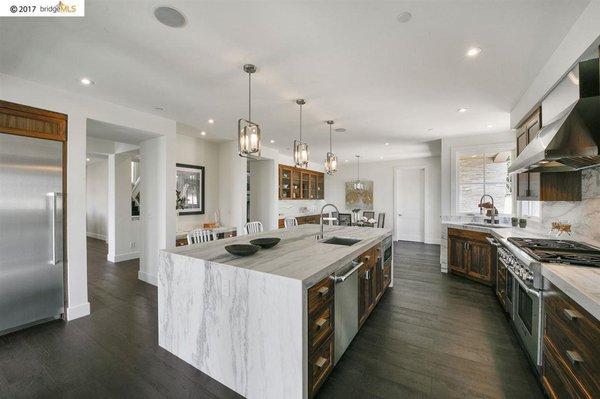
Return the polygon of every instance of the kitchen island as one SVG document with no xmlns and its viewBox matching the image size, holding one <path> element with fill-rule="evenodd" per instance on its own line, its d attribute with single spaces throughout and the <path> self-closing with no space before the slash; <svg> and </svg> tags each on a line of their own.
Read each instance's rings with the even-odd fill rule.
<svg viewBox="0 0 600 399">
<path fill-rule="evenodd" d="M 250 236 L 243 236 L 162 251 L 160 256 L 158 293 L 159 345 L 247 398 L 309 398 L 316 392 L 333 367 L 334 293 L 333 274 L 359 258 L 359 275 L 366 277 L 356 301 L 362 311 L 359 315 L 361 324 L 376 304 L 386 287 L 393 284 L 391 266 L 384 270 L 382 261 L 381 243 L 392 235 L 390 229 L 332 226 L 325 226 L 325 238 L 338 237 L 360 240 L 351 246 L 324 243 L 315 238 L 321 228 L 316 225 L 304 225 Z M 282 241 L 272 249 L 262 249 L 250 257 L 235 257 L 224 250 L 225 245 L 245 243 L 256 237 L 279 237 Z"/>
</svg>

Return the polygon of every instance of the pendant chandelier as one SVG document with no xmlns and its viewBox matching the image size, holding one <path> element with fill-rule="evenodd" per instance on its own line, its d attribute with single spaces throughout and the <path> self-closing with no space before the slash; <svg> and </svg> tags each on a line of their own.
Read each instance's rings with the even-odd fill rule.
<svg viewBox="0 0 600 399">
<path fill-rule="evenodd" d="M 364 184 L 360 181 L 360 155 L 356 155 L 357 161 L 357 178 L 353 185 L 354 190 L 359 191 L 363 191 L 365 188 Z"/>
<path fill-rule="evenodd" d="M 255 65 L 249 64 L 245 64 L 242 69 L 248 74 L 249 92 L 249 100 L 248 119 L 240 118 L 238 121 L 238 131 L 239 153 L 240 156 L 253 159 L 260 157 L 260 137 L 261 133 L 259 125 L 253 122 L 251 118 L 251 75 L 256 72 L 257 69 Z"/>
<path fill-rule="evenodd" d="M 294 162 L 297 167 L 302 167 L 306 168 L 308 166 L 309 158 L 309 154 L 308 145 L 302 141 L 302 106 L 307 102 L 303 99 L 299 99 L 295 101 L 299 105 L 300 111 L 300 119 L 299 136 L 299 140 L 294 140 Z"/>
<path fill-rule="evenodd" d="M 337 159 L 336 155 L 332 151 L 332 126 L 335 122 L 331 120 L 325 121 L 329 126 L 329 130 L 330 148 L 328 153 L 327 153 L 324 167 L 327 174 L 332 175 L 337 171 Z"/>
</svg>

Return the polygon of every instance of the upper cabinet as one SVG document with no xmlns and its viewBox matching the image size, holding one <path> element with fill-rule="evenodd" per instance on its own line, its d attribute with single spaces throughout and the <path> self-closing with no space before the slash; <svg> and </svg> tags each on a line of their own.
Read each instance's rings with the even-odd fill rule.
<svg viewBox="0 0 600 399">
<path fill-rule="evenodd" d="M 324 199 L 325 188 L 324 185 L 324 174 L 317 171 L 308 170 L 279 164 L 279 200 L 309 200 Z"/>
<path fill-rule="evenodd" d="M 530 172 L 520 173 L 517 176 L 517 199 L 528 201 L 581 201 L 581 171 L 574 172 L 538 172 L 534 173 Z M 524 150 L 526 146 L 536 138 L 542 126 L 542 111 L 539 107 L 521 126 L 517 128 L 517 156 Z"/>
</svg>

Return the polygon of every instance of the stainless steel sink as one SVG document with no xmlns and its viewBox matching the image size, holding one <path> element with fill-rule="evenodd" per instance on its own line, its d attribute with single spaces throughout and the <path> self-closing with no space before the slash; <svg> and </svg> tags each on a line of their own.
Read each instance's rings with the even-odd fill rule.
<svg viewBox="0 0 600 399">
<path fill-rule="evenodd" d="M 485 223 L 466 223 L 465 225 L 469 226 L 473 226 L 491 228 L 495 228 L 493 229 L 502 228 L 509 228 L 513 226 L 508 225 L 504 225 Z"/>
<path fill-rule="evenodd" d="M 351 246 L 361 241 L 362 240 L 349 238 L 335 237 L 336 236 L 320 241 L 321 243 L 337 245 Z"/>
</svg>

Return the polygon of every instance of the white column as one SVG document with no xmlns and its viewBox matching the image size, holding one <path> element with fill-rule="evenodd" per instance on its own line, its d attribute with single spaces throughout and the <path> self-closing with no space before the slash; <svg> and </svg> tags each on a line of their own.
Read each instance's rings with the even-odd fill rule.
<svg viewBox="0 0 600 399">
<path fill-rule="evenodd" d="M 176 215 L 175 208 L 175 160 L 174 156 L 176 148 L 175 135 L 167 135 L 142 142 L 140 150 L 141 166 L 141 187 L 140 209 L 142 225 L 141 233 L 143 245 L 141 250 L 140 267 L 138 278 L 153 285 L 157 285 L 158 255 L 160 249 L 175 247 L 175 219 Z"/>
<path fill-rule="evenodd" d="M 67 164 L 67 192 L 65 196 L 67 203 L 67 212 L 66 216 L 67 230 L 66 238 L 67 250 L 66 262 L 67 272 L 67 306 L 66 311 L 67 321 L 90 314 L 90 305 L 88 301 L 87 278 L 86 206 L 86 118 L 81 113 L 70 113 L 68 119 Z"/>
<path fill-rule="evenodd" d="M 246 221 L 246 166 L 247 159 L 238 155 L 237 141 L 231 141 L 219 145 L 219 207 L 221 214 L 221 225 L 238 227 L 238 234 L 243 234 L 243 228 Z"/>
</svg>

